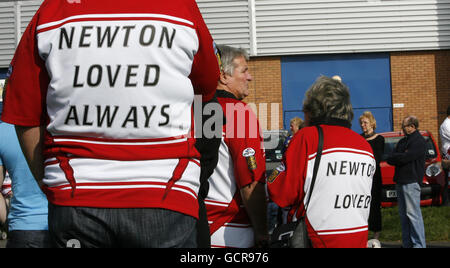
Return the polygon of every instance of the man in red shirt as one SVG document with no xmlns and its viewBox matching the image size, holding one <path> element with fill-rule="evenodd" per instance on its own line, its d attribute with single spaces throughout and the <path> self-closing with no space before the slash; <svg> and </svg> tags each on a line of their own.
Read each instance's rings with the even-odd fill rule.
<svg viewBox="0 0 450 268">
<path fill-rule="evenodd" d="M 211 240 L 211 247 L 242 247 L 262 246 L 267 243 L 268 239 L 267 229 L 265 185 L 265 158 L 261 135 L 257 118 L 251 109 L 241 100 L 249 95 L 248 84 L 252 79 L 247 64 L 248 57 L 246 51 L 226 46 L 218 46 L 221 52 L 222 68 L 217 93 L 218 100 L 225 115 L 225 120 L 221 145 L 219 149 L 219 158 L 217 166 L 209 181 L 210 186 L 208 195 L 205 200 L 210 224 Z"/>
</svg>

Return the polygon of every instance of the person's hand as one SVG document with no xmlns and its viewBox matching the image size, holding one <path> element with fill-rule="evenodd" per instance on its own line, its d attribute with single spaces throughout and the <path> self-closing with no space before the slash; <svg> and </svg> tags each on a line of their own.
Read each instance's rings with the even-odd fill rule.
<svg viewBox="0 0 450 268">
<path fill-rule="evenodd" d="M 442 159 L 442 165 L 443 169 L 447 169 L 446 170 L 450 169 L 450 160 L 444 159 Z"/>
</svg>

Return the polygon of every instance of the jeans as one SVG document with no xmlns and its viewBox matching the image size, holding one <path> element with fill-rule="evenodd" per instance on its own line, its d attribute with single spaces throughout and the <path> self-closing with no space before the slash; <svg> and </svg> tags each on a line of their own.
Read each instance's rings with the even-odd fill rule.
<svg viewBox="0 0 450 268">
<path fill-rule="evenodd" d="M 61 248 L 67 247 L 98 248 L 193 248 L 197 246 L 196 239 L 196 219 L 178 212 L 156 208 L 99 208 L 77 207 L 65 207 L 49 204 L 49 229 L 51 237 L 55 246 Z"/>
<path fill-rule="evenodd" d="M 408 248 L 426 248 L 425 232 L 423 220 L 421 210 L 420 203 L 420 199 L 421 189 L 419 183 L 412 183 L 410 184 L 397 184 L 396 187 L 398 198 L 398 207 L 402 230 L 402 241 L 403 247 Z"/>
<path fill-rule="evenodd" d="M 279 211 L 280 209 L 278 205 L 277 205 L 273 202 L 269 202 L 267 206 L 267 210 L 268 226 L 269 233 L 271 234 L 272 232 L 279 223 L 278 217 Z"/>
<path fill-rule="evenodd" d="M 5 248 L 50 248 L 51 246 L 49 232 L 45 230 L 12 230 L 14 231 L 9 231 L 8 236 L 8 240 Z"/>
</svg>

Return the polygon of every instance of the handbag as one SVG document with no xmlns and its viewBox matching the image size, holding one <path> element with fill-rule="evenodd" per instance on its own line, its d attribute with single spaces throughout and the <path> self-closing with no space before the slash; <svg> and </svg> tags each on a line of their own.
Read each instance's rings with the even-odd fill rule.
<svg viewBox="0 0 450 268">
<path fill-rule="evenodd" d="M 308 248 L 312 247 L 308 234 L 304 215 L 296 221 L 285 224 L 280 225 L 275 228 L 271 236 L 271 241 L 270 248 Z M 311 187 L 304 210 L 305 210 L 305 216 L 309 204 L 316 179 L 317 174 L 322 154 L 323 146 L 323 131 L 320 126 L 316 126 L 317 130 L 318 130 L 319 140 L 318 148 L 312 176 Z"/>
</svg>

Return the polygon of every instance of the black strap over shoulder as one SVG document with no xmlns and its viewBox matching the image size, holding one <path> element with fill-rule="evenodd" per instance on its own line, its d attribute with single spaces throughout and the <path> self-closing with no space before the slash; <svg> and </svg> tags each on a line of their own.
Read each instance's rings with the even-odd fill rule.
<svg viewBox="0 0 450 268">
<path fill-rule="evenodd" d="M 316 125 L 317 130 L 319 139 L 318 140 L 318 147 L 315 160 L 313 171 L 313 175 L 306 205 L 305 206 L 305 211 L 307 210 L 311 197 L 315 183 L 319 166 L 322 154 L 323 148 L 323 132 L 322 128 L 318 125 Z"/>
<path fill-rule="evenodd" d="M 271 236 L 271 248 L 308 248 L 312 247 L 311 242 L 309 238 L 307 229 L 306 224 L 305 217 L 302 216 L 295 221 L 285 224 L 280 225 L 275 228 Z M 307 202 L 304 208 L 305 212 L 307 210 L 316 179 L 319 166 L 322 154 L 323 146 L 323 131 L 321 127 L 317 125 L 318 135 L 319 136 L 318 143 L 318 147 L 315 160 L 313 171 L 313 176 L 311 182 L 310 190 L 308 196 Z"/>
</svg>

